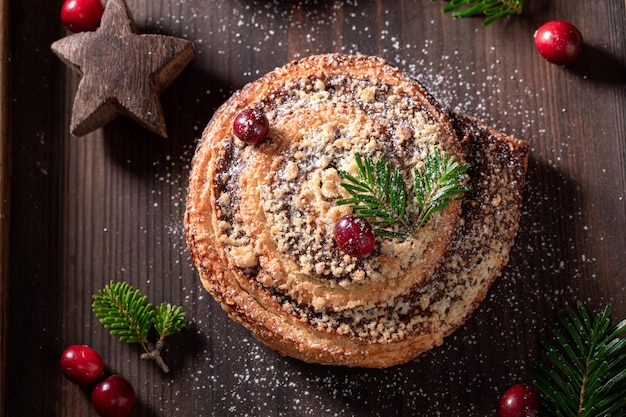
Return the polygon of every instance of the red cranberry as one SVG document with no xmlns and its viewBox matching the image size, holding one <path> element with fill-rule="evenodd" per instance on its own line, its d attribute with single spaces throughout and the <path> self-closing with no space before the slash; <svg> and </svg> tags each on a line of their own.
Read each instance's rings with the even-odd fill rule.
<svg viewBox="0 0 626 417">
<path fill-rule="evenodd" d="M 126 379 L 119 375 L 113 374 L 98 384 L 94 389 L 92 393 L 92 404 L 97 413 L 103 417 L 125 417 L 129 415 L 135 405 L 136 399 L 136 395 L 132 386 Z"/>
<path fill-rule="evenodd" d="M 79 32 L 88 31 L 94 29 L 99 23 L 103 14 L 103 8 L 101 0 L 66 0 L 61 9 L 61 19 L 64 26 L 69 30 L 73 32 Z"/>
<path fill-rule="evenodd" d="M 516 384 L 509 388 L 501 397 L 499 407 L 499 417 L 539 417 L 540 415 L 541 405 L 539 396 L 533 388 L 525 384 Z"/>
<path fill-rule="evenodd" d="M 269 121 L 263 112 L 255 109 L 246 109 L 239 113 L 234 120 L 233 127 L 234 134 L 245 143 L 254 145 L 260 143 L 266 139 L 269 131 Z"/>
<path fill-rule="evenodd" d="M 541 56 L 549 62 L 559 65 L 569 65 L 575 62 L 580 52 L 583 40 L 581 34 L 576 27 L 567 22 L 559 20 L 555 20 L 546 23 L 537 29 L 534 35 L 534 41 L 537 49 Z"/>
<path fill-rule="evenodd" d="M 335 226 L 334 233 L 335 240 L 340 249 L 348 255 L 358 257 L 365 257 L 371 253 L 375 245 L 375 237 L 370 224 L 364 219 L 360 218 L 356 218 L 351 214 L 347 214 L 340 218 Z"/>
<path fill-rule="evenodd" d="M 80 385 L 89 385 L 95 382 L 101 378 L 104 372 L 104 365 L 103 361 L 98 353 L 90 347 L 83 345 L 71 345 L 65 349 L 61 356 L 60 365 L 62 373 L 71 381 Z"/>
</svg>

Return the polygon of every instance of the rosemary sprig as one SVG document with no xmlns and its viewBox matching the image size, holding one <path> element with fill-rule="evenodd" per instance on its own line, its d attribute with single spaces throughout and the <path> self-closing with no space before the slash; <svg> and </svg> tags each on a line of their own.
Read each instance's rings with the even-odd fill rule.
<svg viewBox="0 0 626 417">
<path fill-rule="evenodd" d="M 417 230 L 423 226 L 431 215 L 446 208 L 451 202 L 462 198 L 462 194 L 471 188 L 466 184 L 468 164 L 460 165 L 454 157 L 436 150 L 427 154 L 422 173 L 414 168 L 414 193 L 418 210 L 416 215 L 411 216 L 407 210 L 407 188 L 399 166 L 392 170 L 391 164 L 382 157 L 376 162 L 369 156 L 362 157 L 358 152 L 354 156 L 358 171 L 358 178 L 345 171 L 340 171 L 340 175 L 349 182 L 339 184 L 352 196 L 336 201 L 337 205 L 350 205 L 356 217 L 371 219 L 370 222 L 376 235 L 385 237 L 402 238 L 416 234 Z M 401 225 L 402 232 L 389 230 L 389 226 L 396 224 Z"/>
<path fill-rule="evenodd" d="M 544 416 L 581 417 L 611 416 L 616 417 L 626 417 L 626 332 L 626 319 L 612 326 L 610 316 L 611 305 L 606 306 L 603 312 L 591 317 L 580 301 L 575 309 L 567 309 L 559 314 L 557 323 L 553 331 L 554 338 L 553 342 L 543 341 L 547 362 L 538 362 L 534 372 L 536 379 L 534 384 L 543 397 Z"/>
<path fill-rule="evenodd" d="M 169 372 L 169 368 L 165 363 L 161 355 L 165 337 L 180 332 L 186 325 L 185 314 L 181 307 L 163 303 L 155 308 L 142 293 L 125 282 L 111 282 L 93 296 L 92 309 L 96 316 L 106 329 L 114 336 L 118 336 L 120 341 L 130 344 L 139 343 L 145 352 L 140 357 L 145 360 L 154 360 L 164 373 Z M 159 337 L 154 345 L 149 339 L 149 333 L 154 327 Z"/>
<path fill-rule="evenodd" d="M 445 13 L 452 12 L 454 17 L 461 18 L 465 18 L 477 15 L 483 15 L 487 17 L 482 21 L 482 26 L 486 26 L 501 18 L 507 17 L 508 18 L 522 13 L 523 5 L 523 0 L 453 0 L 441 10 Z"/>
</svg>

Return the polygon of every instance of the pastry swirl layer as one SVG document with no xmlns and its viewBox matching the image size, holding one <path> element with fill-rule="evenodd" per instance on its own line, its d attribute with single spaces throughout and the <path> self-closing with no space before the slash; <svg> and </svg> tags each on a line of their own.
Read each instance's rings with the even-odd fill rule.
<svg viewBox="0 0 626 417">
<path fill-rule="evenodd" d="M 422 351 L 441 343 L 444 336 L 460 325 L 469 315 L 506 262 L 517 229 L 527 150 L 525 144 L 461 116 L 448 117 L 419 83 L 377 58 L 333 54 L 312 57 L 280 67 L 234 94 L 216 113 L 203 133 L 192 166 L 185 219 L 188 245 L 204 286 L 233 318 L 250 328 L 256 337 L 284 354 L 313 362 L 359 366 L 387 366 L 408 361 Z M 410 178 L 422 166 L 426 153 L 437 149 L 451 154 L 461 163 L 469 160 L 472 191 L 466 194 L 462 207 L 458 201 L 432 217 L 418 233 L 404 240 L 378 238 L 372 255 L 362 260 L 343 254 L 333 240 L 334 223 L 350 209 L 334 202 L 347 195 L 340 185 L 340 170 L 356 174 L 355 151 L 376 158 L 384 157 Z M 231 133 L 234 117 L 247 107 L 262 110 L 270 122 L 269 138 L 260 145 L 246 146 Z"/>
</svg>

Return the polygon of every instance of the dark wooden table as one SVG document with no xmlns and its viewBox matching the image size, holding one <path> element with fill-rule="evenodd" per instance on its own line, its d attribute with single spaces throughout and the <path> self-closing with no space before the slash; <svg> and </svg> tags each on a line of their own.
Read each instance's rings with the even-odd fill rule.
<svg viewBox="0 0 626 417">
<path fill-rule="evenodd" d="M 68 133 L 72 101 L 79 79 L 50 51 L 50 43 L 66 35 L 58 17 L 62 0 L 0 0 L 4 26 L 1 99 L 2 199 L 0 218 L 4 240 L 0 294 L 0 411 L 7 416 L 94 416 L 86 393 L 60 376 L 58 361 L 63 348 L 73 343 L 88 344 L 100 351 L 109 371 L 125 375 L 137 390 L 139 402 L 135 416 L 494 416 L 500 394 L 513 383 L 532 380 L 531 368 L 541 356 L 540 340 L 548 336 L 557 312 L 581 299 L 594 312 L 611 302 L 615 321 L 626 316 L 626 6 L 622 0 L 526 1 L 524 14 L 483 28 L 480 19 L 459 20 L 441 13 L 442 1 L 412 0 L 184 0 L 127 0 L 140 32 L 182 37 L 195 42 L 196 57 L 162 97 L 170 139 L 163 139 L 121 118 L 81 139 Z M 186 249 L 182 226 L 188 170 L 197 138 L 219 104 L 247 82 L 295 58 L 332 51 L 377 55 L 419 79 L 446 108 L 456 108 L 532 143 L 521 229 L 507 268 L 469 322 L 437 348 L 406 365 L 383 370 L 348 369 L 310 365 L 281 357 L 253 340 L 245 329 L 231 322 L 201 286 Z M 152 364 L 139 360 L 140 346 L 121 344 L 104 330 L 91 311 L 91 295 L 112 280 L 125 280 L 144 291 L 154 303 L 181 303 L 188 315 L 189 327 L 169 340 L 164 355 L 173 371 L 166 376 Z M 582 58 L 568 69 L 547 63 L 535 52 L 532 32 L 543 22 L 557 18 L 573 22 L 586 38 Z"/>
</svg>

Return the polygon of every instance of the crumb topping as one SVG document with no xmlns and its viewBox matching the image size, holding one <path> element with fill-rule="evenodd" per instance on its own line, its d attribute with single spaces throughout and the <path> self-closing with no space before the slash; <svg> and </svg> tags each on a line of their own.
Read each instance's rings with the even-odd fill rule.
<svg viewBox="0 0 626 417">
<path fill-rule="evenodd" d="M 203 277 L 215 292 L 223 291 L 220 300 L 228 309 L 242 308 L 234 300 L 238 291 L 248 293 L 268 312 L 297 327 L 301 326 L 318 333 L 338 335 L 365 344 L 384 344 L 407 340 L 425 334 L 441 338 L 463 323 L 506 262 L 518 226 L 526 149 L 519 149 L 485 131 L 468 133 L 473 139 L 460 142 L 445 119 L 414 80 L 387 74 L 386 69 L 353 76 L 343 71 L 319 71 L 308 61 L 296 71 L 279 69 L 247 89 L 245 104 L 262 110 L 270 122 L 269 140 L 257 146 L 247 146 L 234 137 L 227 126 L 217 131 L 216 140 L 211 143 L 210 181 L 211 239 L 219 253 L 211 261 L 217 277 Z M 334 204 L 337 199 L 349 196 L 341 186 L 341 170 L 357 175 L 354 153 L 385 159 L 401 169 L 404 177 L 413 179 L 413 168 L 421 168 L 426 154 L 436 147 L 472 164 L 468 173 L 472 189 L 461 204 L 455 204 L 431 217 L 418 236 L 400 240 L 377 238 L 376 248 L 367 259 L 350 258 L 337 248 L 333 236 L 335 222 L 351 209 Z M 237 109 L 225 109 L 224 114 L 235 114 Z M 408 204 L 409 215 L 416 209 Z"/>
<path fill-rule="evenodd" d="M 334 226 L 339 218 L 350 211 L 349 206 L 336 206 L 336 200 L 350 196 L 341 186 L 340 170 L 358 176 L 354 156 L 356 152 L 377 159 L 383 157 L 402 170 L 407 182 L 409 196 L 413 195 L 414 168 L 421 169 L 425 155 L 436 148 L 447 151 L 450 146 L 450 137 L 420 99 L 402 85 L 394 85 L 378 79 L 356 78 L 338 74 L 315 74 L 286 82 L 257 104 L 271 122 L 268 142 L 256 148 L 246 146 L 230 135 L 220 153 L 216 198 L 220 221 L 219 239 L 224 243 L 229 263 L 266 285 L 316 309 L 328 308 L 336 311 L 361 306 L 372 305 L 405 292 L 440 264 L 458 221 L 458 209 L 445 210 L 434 215 L 417 236 L 403 240 L 379 239 L 373 254 L 364 260 L 349 256 L 339 250 L 334 240 Z M 251 209 L 242 207 L 250 197 L 262 212 L 263 230 L 248 230 L 244 224 L 253 218 L 242 213 Z M 417 216 L 416 204 L 407 204 L 408 217 Z M 246 177 L 245 182 L 238 173 L 245 172 Z M 265 255 L 269 249 L 271 257 Z"/>
<path fill-rule="evenodd" d="M 477 152 L 478 146 L 470 157 L 470 162 L 482 163 L 486 169 L 471 176 L 473 187 L 465 202 L 461 222 L 442 268 L 420 285 L 411 289 L 410 293 L 388 300 L 368 309 L 363 308 L 340 312 L 316 311 L 307 309 L 284 296 L 274 295 L 277 301 L 285 311 L 307 322 L 318 331 L 341 334 L 358 339 L 378 343 L 390 343 L 418 333 L 436 329 L 453 329 L 466 319 L 467 306 L 481 296 L 476 291 L 484 291 L 486 280 L 491 280 L 508 260 L 509 250 L 517 230 L 521 197 L 517 183 L 523 180 L 524 172 L 506 169 L 508 164 L 513 164 L 518 156 L 507 151 L 508 147 L 504 145 L 485 153 Z M 495 196 L 492 190 L 501 190 Z M 491 242 L 481 246 L 480 242 Z M 502 154 L 509 156 L 502 159 Z"/>
</svg>

